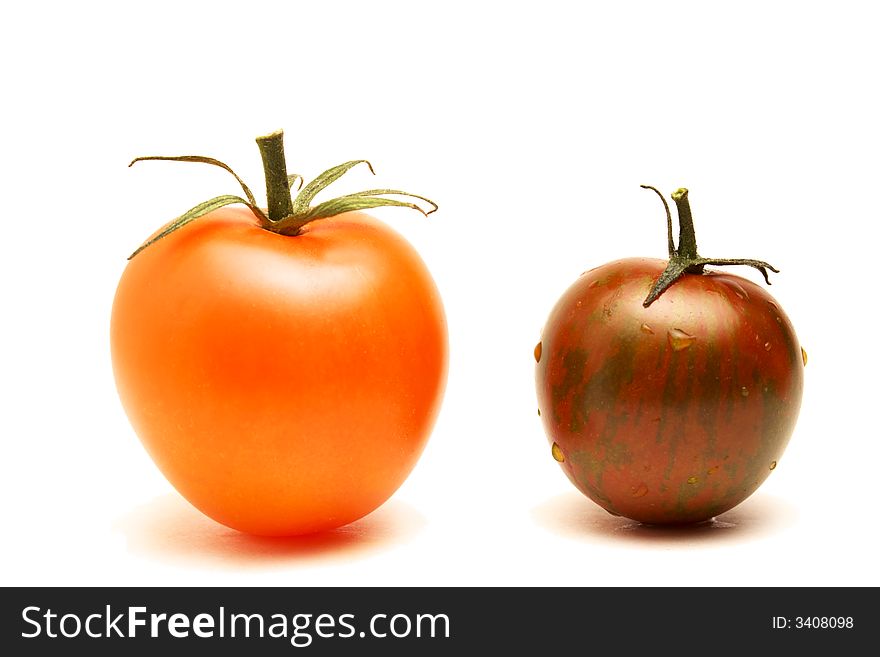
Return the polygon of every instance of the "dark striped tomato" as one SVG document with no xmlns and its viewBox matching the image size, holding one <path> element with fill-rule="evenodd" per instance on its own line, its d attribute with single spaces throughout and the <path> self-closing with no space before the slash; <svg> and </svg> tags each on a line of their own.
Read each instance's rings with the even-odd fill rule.
<svg viewBox="0 0 880 657">
<path fill-rule="evenodd" d="M 794 429 L 801 402 L 805 359 L 792 325 L 780 306 L 763 288 L 742 277 L 720 272 L 685 273 L 645 308 L 645 299 L 667 266 L 666 260 L 624 259 L 587 271 L 565 292 L 552 311 L 535 350 L 538 406 L 554 457 L 577 488 L 611 513 L 648 523 L 691 523 L 707 520 L 737 505 L 753 493 L 776 467 Z"/>
</svg>

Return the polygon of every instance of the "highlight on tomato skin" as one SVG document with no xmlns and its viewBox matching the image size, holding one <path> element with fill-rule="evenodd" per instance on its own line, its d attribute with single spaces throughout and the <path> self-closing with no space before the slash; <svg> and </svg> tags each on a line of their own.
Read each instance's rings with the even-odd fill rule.
<svg viewBox="0 0 880 657">
<path fill-rule="evenodd" d="M 113 303 L 110 339 L 114 373 L 120 400 L 140 441 L 171 484 L 196 507 L 218 522 L 244 532 L 261 535 L 294 535 L 334 529 L 364 516 L 383 504 L 411 474 L 429 438 L 442 403 L 448 369 L 448 334 L 441 296 L 422 258 L 402 236 L 382 222 L 359 211 L 347 196 L 334 213 L 302 220 L 314 207 L 290 203 L 293 213 L 271 222 L 288 221 L 289 230 L 268 230 L 252 207 L 215 207 L 154 236 L 130 260 L 121 277 Z M 379 207 L 376 192 L 393 190 L 369 190 L 364 206 Z"/>
<path fill-rule="evenodd" d="M 706 521 L 736 506 L 756 491 L 780 463 L 794 430 L 801 405 L 805 359 L 791 322 L 778 303 L 764 288 L 735 274 L 688 268 L 686 260 L 703 260 L 694 253 L 682 253 L 670 246 L 670 261 L 634 257 L 609 263 L 586 272 L 560 297 L 549 316 L 535 351 L 537 399 L 552 458 L 582 493 L 613 514 L 651 524 L 688 524 Z M 689 217 L 685 193 L 674 199 Z M 756 261 L 734 263 L 767 266 Z M 675 269 L 674 281 L 663 281 Z"/>
</svg>

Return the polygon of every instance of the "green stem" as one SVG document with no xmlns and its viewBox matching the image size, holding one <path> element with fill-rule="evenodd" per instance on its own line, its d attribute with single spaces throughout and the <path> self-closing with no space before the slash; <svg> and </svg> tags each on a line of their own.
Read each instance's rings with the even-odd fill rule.
<svg viewBox="0 0 880 657">
<path fill-rule="evenodd" d="M 680 188 L 671 194 L 671 198 L 675 202 L 679 219 L 679 238 L 677 250 L 677 254 L 681 257 L 687 259 L 694 259 L 698 257 L 694 225 L 688 198 L 688 190 L 685 188 Z"/>
<path fill-rule="evenodd" d="M 279 130 L 267 135 L 263 136 L 256 139 L 261 154 L 266 181 L 268 216 L 272 223 L 281 221 L 293 213 L 293 203 L 290 190 L 283 144 L 283 131 Z"/>
</svg>

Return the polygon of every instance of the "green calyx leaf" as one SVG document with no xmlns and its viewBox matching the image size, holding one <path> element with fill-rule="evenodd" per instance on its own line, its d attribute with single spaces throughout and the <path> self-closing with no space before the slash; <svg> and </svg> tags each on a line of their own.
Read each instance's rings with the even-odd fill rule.
<svg viewBox="0 0 880 657">
<path fill-rule="evenodd" d="M 333 216 L 347 212 L 390 206 L 397 207 L 406 207 L 420 212 L 426 217 L 438 209 L 435 203 L 424 197 L 397 190 L 380 189 L 378 190 L 368 190 L 335 198 L 310 208 L 302 218 L 308 221 Z M 406 196 L 419 199 L 431 205 L 430 210 L 425 210 L 416 203 L 403 201 L 391 198 L 384 198 L 383 195 L 391 195 Z"/>
<path fill-rule="evenodd" d="M 240 185 L 249 203 L 254 206 L 258 206 L 253 194 L 249 188 L 241 178 L 226 164 L 216 159 L 202 156 L 187 156 L 147 156 L 135 158 L 129 165 L 129 167 L 140 161 L 173 161 L 202 163 L 216 166 L 225 170 L 235 177 L 235 178 Z"/>
<path fill-rule="evenodd" d="M 371 164 L 365 160 L 349 161 L 326 170 L 309 183 L 303 187 L 293 202 L 293 215 L 302 215 L 308 212 L 309 206 L 315 196 L 328 186 L 340 178 L 351 169 L 359 164 L 363 163 L 367 165 L 371 173 L 375 174 Z"/>
<path fill-rule="evenodd" d="M 298 234 L 304 225 L 315 220 L 330 217 L 349 212 L 382 207 L 404 207 L 416 210 L 426 217 L 438 209 L 438 205 L 426 197 L 395 189 L 372 189 L 345 195 L 311 206 L 312 202 L 319 193 L 359 164 L 365 164 L 375 176 L 375 171 L 368 160 L 352 160 L 328 169 L 304 186 L 293 201 L 291 214 L 271 223 L 269 230 L 290 236 Z M 426 210 L 417 203 L 388 197 L 405 197 L 426 203 L 431 207 Z M 289 176 L 289 181 L 296 176 Z"/>
<path fill-rule="evenodd" d="M 222 168 L 234 176 L 244 192 L 244 198 L 232 195 L 217 196 L 194 207 L 170 223 L 159 233 L 147 241 L 131 254 L 129 260 L 151 245 L 198 218 L 227 205 L 242 203 L 254 213 L 263 229 L 287 236 L 296 236 L 308 222 L 353 211 L 389 206 L 414 209 L 426 216 L 439 209 L 437 204 L 425 197 L 395 189 L 372 189 L 345 195 L 312 206 L 312 202 L 318 194 L 358 164 L 366 164 L 372 174 L 376 174 L 368 160 L 352 160 L 328 169 L 307 184 L 300 174 L 287 174 L 283 146 L 283 132 L 279 130 L 256 140 L 260 149 L 266 180 L 268 211 L 260 208 L 251 190 L 237 174 L 225 163 L 210 157 L 189 155 L 179 156 L 149 156 L 135 158 L 129 165 L 142 161 L 170 161 L 203 163 Z M 427 203 L 431 207 L 426 210 L 415 201 Z M 294 200 L 291 192 L 295 186 L 298 192 Z"/>
<path fill-rule="evenodd" d="M 215 210 L 228 205 L 240 203 L 244 204 L 251 208 L 256 213 L 261 211 L 246 200 L 240 197 L 232 195 L 226 195 L 213 198 L 194 207 L 167 225 L 166 228 L 144 243 L 128 257 L 129 260 L 154 243 L 181 228 L 191 222 Z"/>
</svg>

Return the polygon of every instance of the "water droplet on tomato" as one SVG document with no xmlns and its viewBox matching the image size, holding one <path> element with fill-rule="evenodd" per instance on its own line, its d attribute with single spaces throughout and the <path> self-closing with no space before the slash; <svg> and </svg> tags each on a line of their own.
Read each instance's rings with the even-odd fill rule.
<svg viewBox="0 0 880 657">
<path fill-rule="evenodd" d="M 590 283 L 589 288 L 594 288 L 601 284 L 599 279 L 595 279 Z"/>
<path fill-rule="evenodd" d="M 733 288 L 736 295 L 741 299 L 745 300 L 749 300 L 750 298 L 746 290 L 739 284 L 731 281 L 729 284 Z"/>
<path fill-rule="evenodd" d="M 778 313 L 779 312 L 779 308 L 777 304 L 775 302 L 771 301 L 767 301 L 767 304 L 772 308 L 774 312 Z"/>
<path fill-rule="evenodd" d="M 540 362 L 541 357 L 542 353 L 542 342 L 539 341 L 536 345 L 534 349 L 534 357 L 536 361 L 536 362 Z"/>
<path fill-rule="evenodd" d="M 649 491 L 649 490 L 645 483 L 641 482 L 638 486 L 633 486 L 631 489 L 631 497 L 637 498 L 644 497 Z"/>
<path fill-rule="evenodd" d="M 562 463 L 565 460 L 564 455 L 561 449 L 555 441 L 551 448 L 551 453 L 555 461 Z"/>
<path fill-rule="evenodd" d="M 699 478 L 695 476 L 694 476 L 687 478 L 687 483 L 690 485 L 695 485 L 699 482 Z"/>
<path fill-rule="evenodd" d="M 696 342 L 697 338 L 677 328 L 673 328 L 668 331 L 668 339 L 671 346 L 674 351 L 680 351 L 688 348 Z"/>
<path fill-rule="evenodd" d="M 642 323 L 640 327 L 640 330 L 645 333 L 650 334 L 654 334 L 654 330 L 646 323 Z"/>
<path fill-rule="evenodd" d="M 769 468 L 772 472 L 773 469 L 774 471 L 777 466 L 777 463 L 775 460 L 770 463 Z"/>
<path fill-rule="evenodd" d="M 749 395 L 749 391 L 747 387 L 743 386 L 741 389 L 741 395 L 744 397 L 748 397 Z"/>
<path fill-rule="evenodd" d="M 808 361 L 808 358 L 807 353 L 803 347 L 801 347 L 802 358 L 804 366 L 806 366 Z"/>
<path fill-rule="evenodd" d="M 766 351 L 770 351 L 772 348 L 772 346 L 770 342 L 765 342 L 764 347 L 764 348 Z"/>
</svg>

